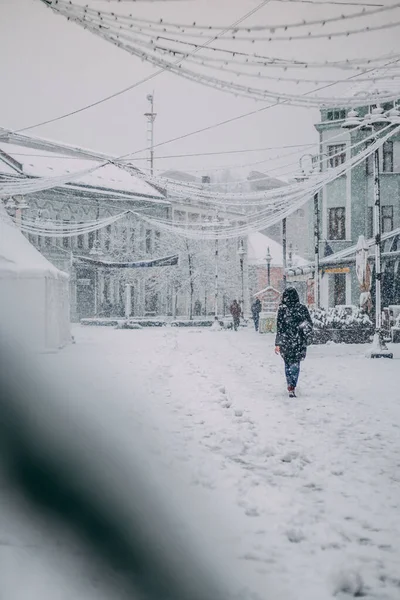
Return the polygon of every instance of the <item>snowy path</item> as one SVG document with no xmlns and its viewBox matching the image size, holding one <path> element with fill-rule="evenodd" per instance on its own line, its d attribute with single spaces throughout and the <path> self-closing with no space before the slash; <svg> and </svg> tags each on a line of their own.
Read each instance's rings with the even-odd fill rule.
<svg viewBox="0 0 400 600">
<path fill-rule="evenodd" d="M 302 369 L 299 398 L 294 401 L 286 397 L 280 358 L 273 354 L 272 337 L 257 336 L 251 329 L 237 332 L 187 331 L 168 329 L 125 331 L 95 328 L 76 328 L 77 344 L 46 360 L 55 363 L 61 360 L 73 371 L 83 367 L 94 385 L 109 386 L 109 416 L 126 429 L 146 426 L 149 420 L 167 448 L 166 467 L 176 470 L 181 465 L 181 476 L 232 523 L 231 533 L 219 541 L 244 569 L 247 585 L 267 599 L 271 582 L 282 600 L 324 600 L 335 597 L 347 599 L 346 586 L 357 590 L 357 580 L 352 571 L 363 577 L 365 598 L 379 600 L 400 599 L 400 349 L 394 347 L 395 361 L 372 361 L 363 357 L 364 347 L 336 345 L 311 348 Z M 95 407 L 90 403 L 83 408 L 90 413 Z M 106 379 L 96 377 L 99 372 L 106 373 Z"/>
</svg>

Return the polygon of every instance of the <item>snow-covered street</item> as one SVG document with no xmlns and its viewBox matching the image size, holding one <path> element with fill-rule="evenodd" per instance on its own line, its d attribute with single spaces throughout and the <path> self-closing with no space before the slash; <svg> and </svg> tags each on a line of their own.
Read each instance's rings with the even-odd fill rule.
<svg viewBox="0 0 400 600">
<path fill-rule="evenodd" d="M 221 541 L 244 569 L 247 587 L 258 591 L 267 590 L 272 582 L 283 598 L 289 600 L 325 600 L 334 596 L 346 598 L 347 592 L 381 600 L 394 600 L 400 597 L 399 561 L 400 557 L 400 390 L 399 350 L 394 346 L 395 359 L 391 361 L 364 358 L 365 345 L 332 345 L 311 347 L 302 369 L 298 399 L 287 399 L 280 358 L 273 354 L 273 336 L 259 336 L 251 328 L 238 331 L 180 330 L 170 328 L 123 331 L 106 328 L 76 327 L 76 343 L 57 355 L 50 355 L 45 359 L 54 364 L 62 360 L 73 373 L 83 369 L 96 387 L 101 372 L 101 385 L 109 386 L 109 415 L 124 427 L 137 427 L 139 421 L 150 422 L 167 450 L 165 459 L 171 469 L 182 470 L 189 484 L 230 520 L 233 535 Z"/>
</svg>

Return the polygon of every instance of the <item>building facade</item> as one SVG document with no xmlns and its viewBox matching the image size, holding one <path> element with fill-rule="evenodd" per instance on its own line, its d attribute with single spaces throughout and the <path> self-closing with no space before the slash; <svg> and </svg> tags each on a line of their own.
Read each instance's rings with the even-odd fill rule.
<svg viewBox="0 0 400 600">
<path fill-rule="evenodd" d="M 288 251 L 287 261 L 290 261 L 289 251 L 302 257 L 311 258 L 312 246 L 312 239 L 310 235 L 312 225 L 310 221 L 310 204 L 308 203 L 291 214 L 287 217 L 286 222 L 287 247 Z M 254 191 L 266 191 L 279 188 L 288 185 L 283 181 L 260 172 L 254 171 L 248 175 L 248 182 L 249 190 Z M 282 224 L 278 223 L 262 231 L 265 235 L 274 240 L 278 243 L 282 243 Z"/>
<path fill-rule="evenodd" d="M 358 305 L 360 292 L 355 270 L 355 248 L 360 234 L 370 241 L 373 237 L 373 216 L 374 198 L 373 155 L 370 155 L 366 160 L 324 187 L 319 194 L 320 212 L 320 303 L 324 308 L 340 305 Z M 320 169 L 324 171 L 337 167 L 365 148 L 368 141 L 364 141 L 371 132 L 355 129 L 346 129 L 342 127 L 347 115 L 346 109 L 323 109 L 321 113 L 321 121 L 315 126 L 319 134 L 320 142 Z M 400 227 L 400 135 L 396 134 L 380 148 L 379 154 L 382 232 L 392 238 L 390 234 Z M 289 279 L 293 281 L 310 277 L 313 269 L 313 262 L 303 271 L 288 271 Z M 361 106 L 356 110 L 362 119 L 371 108 Z M 386 111 L 393 109 L 393 104 L 381 106 Z M 384 253 L 384 266 L 392 260 Z M 309 231 L 313 231 L 311 214 Z M 395 275 L 397 278 L 398 268 L 396 263 Z M 352 148 L 355 144 L 359 144 L 356 149 Z M 347 257 L 342 256 L 348 250 Z"/>
<path fill-rule="evenodd" d="M 70 184 L 26 196 L 23 200 L 23 209 L 19 209 L 20 203 L 6 204 L 11 215 L 22 220 L 52 221 L 61 224 L 85 223 L 99 220 L 128 211 L 132 211 L 121 219 L 101 229 L 71 237 L 46 237 L 34 234 L 28 234 L 29 241 L 53 264 L 70 275 L 70 293 L 71 321 L 78 321 L 83 318 L 98 316 L 124 316 L 128 303 L 130 314 L 139 316 L 164 313 L 169 310 L 172 302 L 172 294 L 166 287 L 158 289 L 153 285 L 148 285 L 148 269 L 120 269 L 93 265 L 89 260 L 94 258 L 108 262 L 143 260 L 161 256 L 161 234 L 139 217 L 139 214 L 170 219 L 170 205 L 164 194 L 130 172 L 109 164 Z M 11 136 L 0 144 L 0 175 L 35 177 L 52 176 L 67 172 L 76 172 L 96 165 L 102 157 L 88 151 L 26 136 Z"/>
<path fill-rule="evenodd" d="M 248 314 L 250 306 L 249 291 L 248 248 L 247 237 L 235 237 L 230 239 L 208 240 L 202 241 L 182 240 L 180 254 L 183 267 L 188 274 L 190 267 L 188 263 L 192 259 L 193 265 L 192 275 L 183 277 L 176 296 L 176 310 L 178 315 L 187 315 L 194 311 L 195 316 L 206 315 L 214 315 L 216 311 L 221 316 L 229 315 L 229 308 L 234 298 L 241 302 L 243 313 Z M 213 223 L 218 222 L 218 227 L 229 226 L 243 226 L 246 222 L 246 215 L 242 212 L 236 212 L 225 209 L 218 213 L 207 202 L 195 201 L 189 198 L 179 198 L 169 194 L 168 199 L 171 203 L 171 217 L 174 222 L 179 223 L 189 228 L 193 225 L 203 224 L 205 229 L 209 230 Z M 173 172 L 174 178 L 185 182 L 184 174 Z M 211 182 L 206 177 L 204 184 Z"/>
</svg>

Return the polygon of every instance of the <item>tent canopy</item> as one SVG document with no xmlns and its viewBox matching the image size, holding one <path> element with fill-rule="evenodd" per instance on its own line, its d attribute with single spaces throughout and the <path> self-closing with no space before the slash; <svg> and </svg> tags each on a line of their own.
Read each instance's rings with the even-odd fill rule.
<svg viewBox="0 0 400 600">
<path fill-rule="evenodd" d="M 0 326 L 2 335 L 9 335 L 11 339 L 16 340 L 41 351 L 56 350 L 71 341 L 69 317 L 69 288 L 68 275 L 57 269 L 35 249 L 12 222 L 1 202 L 0 204 Z"/>
<path fill-rule="evenodd" d="M 68 275 L 55 267 L 42 255 L 36 250 L 13 223 L 5 210 L 4 206 L 0 203 L 0 278 L 39 278 L 68 279 Z"/>
</svg>

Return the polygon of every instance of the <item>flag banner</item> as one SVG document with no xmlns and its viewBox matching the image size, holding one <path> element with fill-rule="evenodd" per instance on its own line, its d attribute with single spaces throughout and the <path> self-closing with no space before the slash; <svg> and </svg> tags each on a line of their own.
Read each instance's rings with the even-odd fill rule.
<svg viewBox="0 0 400 600">
<path fill-rule="evenodd" d="M 147 260 L 120 262 L 105 261 L 99 258 L 95 258 L 80 256 L 75 256 L 73 261 L 81 262 L 95 266 L 107 268 L 119 269 L 124 268 L 137 268 L 160 267 L 174 266 L 178 265 L 179 257 L 178 255 L 172 255 L 170 256 Z"/>
</svg>

